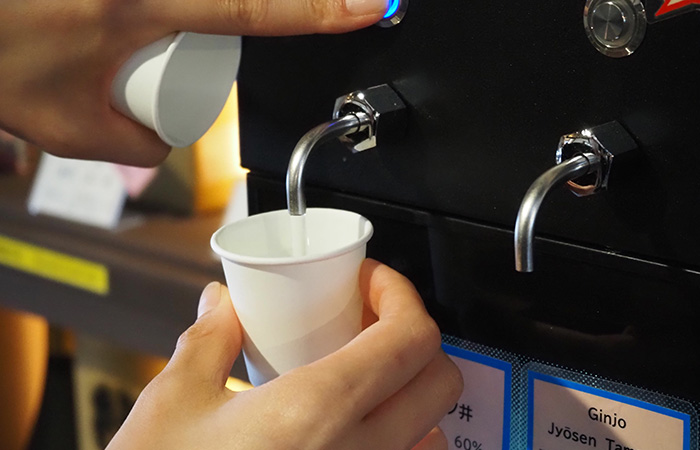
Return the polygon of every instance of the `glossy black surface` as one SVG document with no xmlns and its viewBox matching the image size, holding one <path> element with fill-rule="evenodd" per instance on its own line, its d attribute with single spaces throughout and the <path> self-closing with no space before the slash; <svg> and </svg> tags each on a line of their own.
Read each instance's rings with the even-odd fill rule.
<svg viewBox="0 0 700 450">
<path fill-rule="evenodd" d="M 240 79 L 243 161 L 248 168 L 282 175 L 295 142 L 312 127 L 329 119 L 335 97 L 354 90 L 386 82 L 394 86 L 410 106 L 410 130 L 404 143 L 353 156 L 336 144 L 313 153 L 305 175 L 309 182 L 372 197 L 511 228 L 522 196 L 531 182 L 554 163 L 554 153 L 560 135 L 614 120 L 621 122 L 642 145 L 643 161 L 629 176 L 615 182 L 606 195 L 579 200 L 566 192 L 554 193 L 544 206 L 538 221 L 538 232 L 596 246 L 698 267 L 700 213 L 696 205 L 700 187 L 700 155 L 696 131 L 700 122 L 700 94 L 696 84 L 700 65 L 700 14 L 694 13 L 650 25 L 643 45 L 629 58 L 614 59 L 601 55 L 590 45 L 582 26 L 583 2 L 550 0 L 531 3 L 445 1 L 438 7 L 428 2 L 415 2 L 403 24 L 389 30 L 374 27 L 347 35 L 246 39 Z"/>
<path fill-rule="evenodd" d="M 253 212 L 284 207 L 283 179 L 288 159 L 297 140 L 312 127 L 330 119 L 335 98 L 353 90 L 383 83 L 392 84 L 409 106 L 409 132 L 403 142 L 354 155 L 335 142 L 313 151 L 304 175 L 310 188 L 309 207 L 321 204 L 358 210 L 377 223 L 369 253 L 403 271 L 417 284 L 432 312 L 446 333 L 696 401 L 700 400 L 700 337 L 697 325 L 700 313 L 700 201 L 700 154 L 697 133 L 700 123 L 700 13 L 692 13 L 649 25 L 644 42 L 632 56 L 615 60 L 598 53 L 588 41 L 582 23 L 584 1 L 478 2 L 451 0 L 439 3 L 414 0 L 403 24 L 390 29 L 371 28 L 346 35 L 246 39 L 240 77 L 242 163 L 251 170 L 251 207 Z M 546 198 L 537 221 L 535 256 L 535 274 L 516 274 L 513 268 L 512 230 L 522 197 L 530 184 L 553 164 L 559 136 L 614 120 L 622 123 L 642 149 L 636 163 L 616 170 L 608 192 L 581 199 L 561 188 Z"/>
<path fill-rule="evenodd" d="M 348 209 L 366 216 L 373 222 L 375 233 L 368 245 L 368 256 L 383 261 L 401 272 L 414 282 L 431 313 L 445 333 L 555 364 L 700 402 L 700 365 L 697 324 L 700 320 L 700 273 L 552 240 L 538 239 L 538 269 L 532 274 L 516 273 L 512 266 L 512 231 L 310 186 L 307 190 L 309 205 Z M 284 184 L 280 181 L 251 173 L 248 178 L 251 214 L 284 208 Z"/>
</svg>

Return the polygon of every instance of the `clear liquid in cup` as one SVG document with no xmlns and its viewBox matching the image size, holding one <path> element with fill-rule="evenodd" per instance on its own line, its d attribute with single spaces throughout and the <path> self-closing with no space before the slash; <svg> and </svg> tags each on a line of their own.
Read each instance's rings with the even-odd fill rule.
<svg viewBox="0 0 700 450">
<path fill-rule="evenodd" d="M 292 256 L 303 256 L 307 254 L 308 246 L 309 245 L 306 224 L 306 215 L 290 215 L 290 229 L 292 249 Z"/>
</svg>

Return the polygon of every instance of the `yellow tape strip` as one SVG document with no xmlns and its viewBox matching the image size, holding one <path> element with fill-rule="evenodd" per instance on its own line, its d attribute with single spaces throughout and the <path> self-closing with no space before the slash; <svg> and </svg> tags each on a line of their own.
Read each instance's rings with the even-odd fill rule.
<svg viewBox="0 0 700 450">
<path fill-rule="evenodd" d="M 109 291 L 109 272 L 106 266 L 86 260 L 10 238 L 0 235 L 0 264 L 22 271 L 102 295 L 107 295 Z"/>
</svg>

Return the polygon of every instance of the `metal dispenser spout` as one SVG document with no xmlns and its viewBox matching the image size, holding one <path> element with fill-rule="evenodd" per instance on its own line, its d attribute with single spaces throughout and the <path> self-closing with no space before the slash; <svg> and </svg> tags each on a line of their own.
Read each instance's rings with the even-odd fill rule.
<svg viewBox="0 0 700 450">
<path fill-rule="evenodd" d="M 312 129 L 299 140 L 290 158 L 286 179 L 287 201 L 289 213 L 296 216 L 304 215 L 306 211 L 306 203 L 303 191 L 303 171 L 310 152 L 318 145 L 332 138 L 338 138 L 354 152 L 359 152 L 376 147 L 379 141 L 389 140 L 403 135 L 406 126 L 405 115 L 405 104 L 391 87 L 384 84 L 363 90 L 350 93 L 337 99 L 334 108 L 333 119 Z"/>
<path fill-rule="evenodd" d="M 337 137 L 358 132 L 369 125 L 369 117 L 363 113 L 351 113 L 339 119 L 324 123 L 314 128 L 304 135 L 297 144 L 291 156 L 286 177 L 288 209 L 291 215 L 304 215 L 306 210 L 306 204 L 302 189 L 303 171 L 307 159 L 313 148 L 325 141 Z"/>
<path fill-rule="evenodd" d="M 533 255 L 534 225 L 539 208 L 547 193 L 556 186 L 573 179 L 594 172 L 600 165 L 600 157 L 590 153 L 584 153 L 553 167 L 537 178 L 527 191 L 522 201 L 518 214 L 515 227 L 514 243 L 515 247 L 515 267 L 518 272 L 530 272 L 534 271 Z"/>
<path fill-rule="evenodd" d="M 533 254 L 534 226 L 539 208 L 547 193 L 556 186 L 566 182 L 570 190 L 578 196 L 592 195 L 607 188 L 613 161 L 637 148 L 636 143 L 623 127 L 618 122 L 611 122 L 600 126 L 563 136 L 560 141 L 556 154 L 556 165 L 537 178 L 527 191 L 521 203 L 516 221 L 514 235 L 515 267 L 518 272 L 530 272 L 534 271 Z"/>
</svg>

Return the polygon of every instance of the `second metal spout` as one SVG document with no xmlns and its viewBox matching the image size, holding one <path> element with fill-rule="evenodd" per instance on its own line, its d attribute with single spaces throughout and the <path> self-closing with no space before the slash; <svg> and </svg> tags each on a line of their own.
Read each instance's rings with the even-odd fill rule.
<svg viewBox="0 0 700 450">
<path fill-rule="evenodd" d="M 515 251 L 515 267 L 518 272 L 530 272 L 534 271 L 533 256 L 534 225 L 539 208 L 547 193 L 556 186 L 579 177 L 589 174 L 598 170 L 601 164 L 601 157 L 592 153 L 582 153 L 551 168 L 535 180 L 526 193 L 521 204 L 516 221 L 514 237 Z"/>
</svg>

